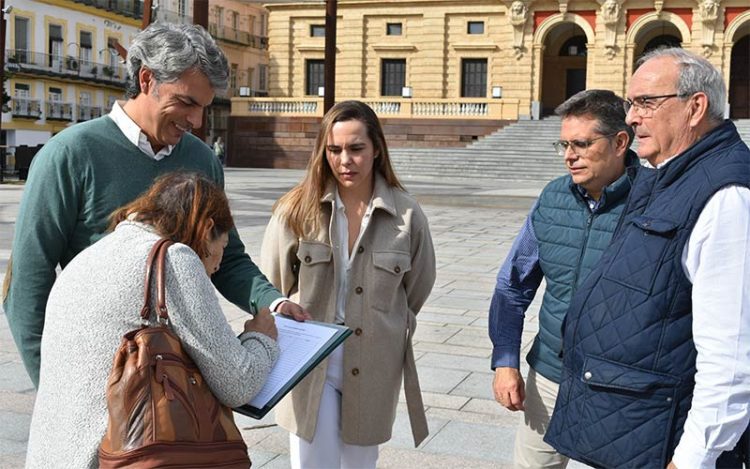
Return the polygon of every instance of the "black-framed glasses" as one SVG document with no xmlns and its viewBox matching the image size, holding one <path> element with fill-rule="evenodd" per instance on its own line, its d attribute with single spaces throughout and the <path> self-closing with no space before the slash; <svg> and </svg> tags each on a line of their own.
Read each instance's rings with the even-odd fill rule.
<svg viewBox="0 0 750 469">
<path fill-rule="evenodd" d="M 655 111 L 669 99 L 674 98 L 684 98 L 690 96 L 690 94 L 680 93 L 651 96 L 640 96 L 633 99 L 625 99 L 623 102 L 623 106 L 626 114 L 632 109 L 638 116 L 646 118 L 651 117 Z M 657 102 L 660 98 L 662 102 Z"/>
<path fill-rule="evenodd" d="M 585 156 L 588 148 L 596 141 L 602 139 L 611 137 L 617 133 L 612 134 L 604 135 L 586 140 L 581 140 L 577 139 L 571 140 L 558 140 L 552 144 L 559 156 L 565 156 L 568 148 L 572 148 L 572 151 L 578 156 Z"/>
</svg>

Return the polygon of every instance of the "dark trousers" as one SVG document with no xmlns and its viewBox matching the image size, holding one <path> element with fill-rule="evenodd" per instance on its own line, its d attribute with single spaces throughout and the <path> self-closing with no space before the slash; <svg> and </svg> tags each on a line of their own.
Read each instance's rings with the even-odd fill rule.
<svg viewBox="0 0 750 469">
<path fill-rule="evenodd" d="M 717 469 L 743 469 L 743 463 L 745 468 L 750 468 L 750 426 L 744 433 L 738 442 L 734 450 L 722 453 L 722 454 L 718 459 L 716 465 Z"/>
</svg>

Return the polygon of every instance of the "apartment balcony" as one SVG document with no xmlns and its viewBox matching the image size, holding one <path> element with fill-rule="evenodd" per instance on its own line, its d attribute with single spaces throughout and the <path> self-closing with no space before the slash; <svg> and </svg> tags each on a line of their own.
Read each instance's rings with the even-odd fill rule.
<svg viewBox="0 0 750 469">
<path fill-rule="evenodd" d="M 208 29 L 210 34 L 216 39 L 243 45 L 262 50 L 268 49 L 268 38 L 251 34 L 247 32 L 228 27 L 220 27 L 215 23 L 210 23 Z"/>
<path fill-rule="evenodd" d="M 6 50 L 6 70 L 14 73 L 40 76 L 38 75 L 69 79 L 91 81 L 121 88 L 125 88 L 127 79 L 125 67 L 118 65 L 113 66 L 109 64 L 87 61 L 82 61 L 72 56 L 59 56 L 25 50 L 11 50 Z"/>
<path fill-rule="evenodd" d="M 143 0 L 73 0 L 74 2 L 91 6 L 117 14 L 132 18 L 141 19 L 143 15 Z"/>
<path fill-rule="evenodd" d="M 231 87 L 229 91 L 231 95 L 230 97 L 268 97 L 268 90 L 257 90 L 252 88 L 248 86 Z"/>
<path fill-rule="evenodd" d="M 193 16 L 186 13 L 174 11 L 161 8 L 162 7 L 157 7 L 154 11 L 154 17 L 155 21 L 174 23 L 183 24 L 193 24 Z"/>
<path fill-rule="evenodd" d="M 49 121 L 53 120 L 60 121 L 73 121 L 73 107 L 72 103 L 68 103 L 57 101 L 46 101 L 46 120 Z"/>
<path fill-rule="evenodd" d="M 77 107 L 77 121 L 81 122 L 101 117 L 102 113 L 102 106 L 95 106 L 83 105 L 79 104 Z"/>
<path fill-rule="evenodd" d="M 13 97 L 11 100 L 11 111 L 13 118 L 20 118 L 37 120 L 41 118 L 41 104 L 40 100 L 36 99 Z"/>
</svg>

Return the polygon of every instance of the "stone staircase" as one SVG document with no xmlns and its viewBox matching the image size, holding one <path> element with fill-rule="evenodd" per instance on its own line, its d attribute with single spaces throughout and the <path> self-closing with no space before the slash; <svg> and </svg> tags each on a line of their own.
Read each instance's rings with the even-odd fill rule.
<svg viewBox="0 0 750 469">
<path fill-rule="evenodd" d="M 427 149 L 423 148 L 395 148 L 390 150 L 390 155 L 397 173 L 404 179 L 424 179 L 459 178 L 516 181 L 546 182 L 566 173 L 562 157 L 558 156 L 552 147 L 552 142 L 559 140 L 560 117 L 548 117 L 541 120 L 518 121 L 480 139 L 464 148 Z M 734 121 L 744 141 L 750 145 L 750 118 Z"/>
</svg>

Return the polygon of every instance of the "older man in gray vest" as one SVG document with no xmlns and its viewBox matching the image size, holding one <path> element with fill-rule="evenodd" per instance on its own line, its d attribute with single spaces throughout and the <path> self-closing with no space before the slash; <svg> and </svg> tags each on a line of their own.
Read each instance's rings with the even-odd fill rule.
<svg viewBox="0 0 750 469">
<path fill-rule="evenodd" d="M 493 343 L 492 368 L 496 371 L 493 386 L 496 400 L 510 411 L 523 411 L 515 443 L 514 460 L 516 466 L 525 468 L 564 467 L 568 460 L 542 441 L 555 401 L 560 375 L 561 326 L 572 294 L 593 267 L 608 244 L 622 212 L 631 184 L 625 172 L 627 166 L 637 165 L 637 157 L 628 149 L 633 137 L 632 129 L 626 124 L 623 100 L 610 91 L 591 90 L 578 93 L 557 108 L 556 113 L 562 117 L 561 139 L 553 145 L 566 164 L 569 174 L 553 181 L 546 186 L 527 219 L 497 277 L 497 282 L 490 309 L 489 333 Z M 531 367 L 526 384 L 519 371 L 519 357 L 524 314 L 544 277 L 547 285 L 539 317 L 540 328 L 527 358 Z"/>
<path fill-rule="evenodd" d="M 726 93 L 721 73 L 706 60 L 682 49 L 660 49 L 644 57 L 630 82 L 626 110 L 639 142 L 638 153 L 652 169 L 642 168 L 636 176 L 621 224 L 603 258 L 571 300 L 564 329 L 563 370 L 558 399 L 545 440 L 562 453 L 598 467 L 653 467 L 714 468 L 721 453 L 733 451 L 750 418 L 750 150 L 741 140 L 732 122 L 723 120 Z"/>
</svg>

